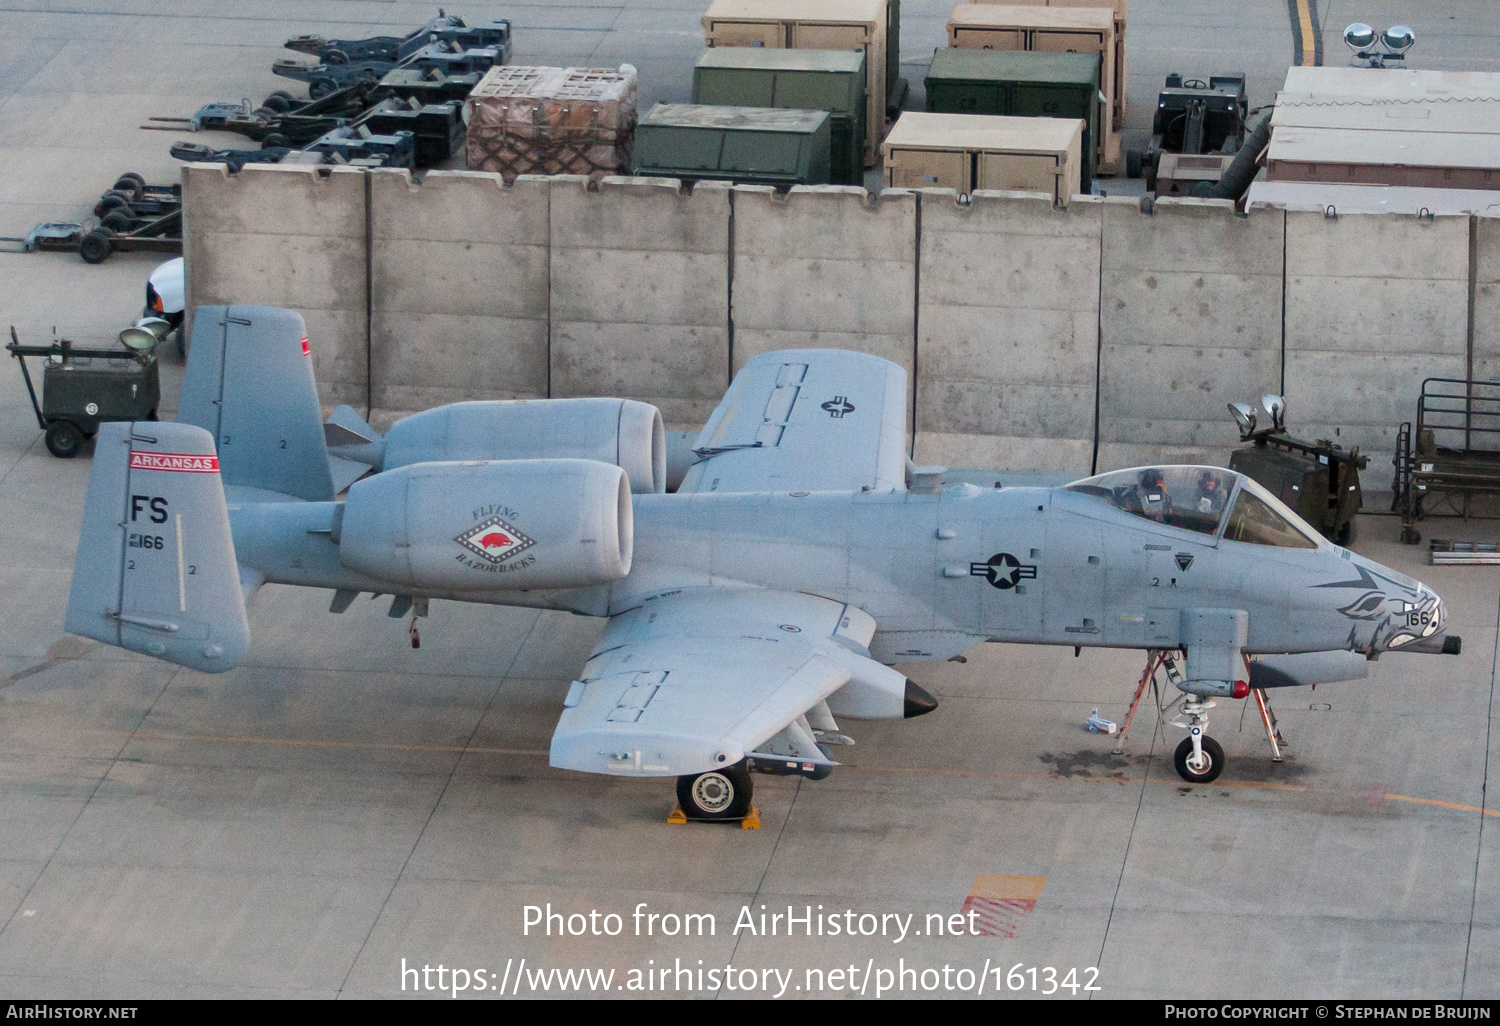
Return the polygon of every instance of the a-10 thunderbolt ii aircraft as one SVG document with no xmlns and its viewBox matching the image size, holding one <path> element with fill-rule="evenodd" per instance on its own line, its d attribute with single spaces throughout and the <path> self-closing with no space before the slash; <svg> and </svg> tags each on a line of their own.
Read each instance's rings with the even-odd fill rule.
<svg viewBox="0 0 1500 1026">
<path fill-rule="evenodd" d="M 943 487 L 938 468 L 912 468 L 906 457 L 906 373 L 884 359 L 846 351 L 792 350 L 749 359 L 695 442 L 694 461 L 674 494 L 666 494 L 662 420 L 653 406 L 611 399 L 461 403 L 410 416 L 381 437 L 347 408 L 323 425 L 301 316 L 279 308 L 243 306 L 199 308 L 177 423 L 104 424 L 99 432 L 66 620 L 69 631 L 206 672 L 228 671 L 249 648 L 245 599 L 265 582 L 333 589 L 335 613 L 363 592 L 393 595 L 392 616 L 425 611 L 429 598 L 553 609 L 609 618 L 607 629 L 565 697 L 549 754 L 554 767 L 624 776 L 673 776 L 684 813 L 702 819 L 742 817 L 750 806 L 751 770 L 826 776 L 844 719 L 912 717 L 934 709 L 935 700 L 889 664 L 948 659 L 985 640 L 1068 646 L 1104 646 L 1185 653 L 1185 718 L 1176 766 L 1187 780 L 1211 781 L 1224 767 L 1223 750 L 1206 735 L 1208 698 L 1270 687 L 1364 677 L 1366 661 L 1387 651 L 1454 652 L 1440 598 L 1426 586 L 1327 541 L 1253 480 L 1217 467 L 1166 467 L 1113 472 L 1058 488 Z M 352 459 L 362 477 L 337 501 L 336 480 Z"/>
</svg>

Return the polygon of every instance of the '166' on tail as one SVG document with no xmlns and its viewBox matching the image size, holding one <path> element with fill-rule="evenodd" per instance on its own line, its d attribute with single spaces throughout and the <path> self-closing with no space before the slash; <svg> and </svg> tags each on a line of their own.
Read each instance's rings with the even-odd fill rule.
<svg viewBox="0 0 1500 1026">
<path fill-rule="evenodd" d="M 248 649 L 249 631 L 213 436 L 201 428 L 178 422 L 105 423 L 99 429 L 66 616 L 66 628 L 71 632 L 202 671 L 221 672 L 234 667 Z"/>
</svg>

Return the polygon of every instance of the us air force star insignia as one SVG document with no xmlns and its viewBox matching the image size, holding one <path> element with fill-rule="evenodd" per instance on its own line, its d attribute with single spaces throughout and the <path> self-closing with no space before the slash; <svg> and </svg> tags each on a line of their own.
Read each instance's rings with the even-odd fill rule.
<svg viewBox="0 0 1500 1026">
<path fill-rule="evenodd" d="M 1177 564 L 1182 571 L 1186 571 L 1190 566 L 1194 558 L 1193 554 L 1187 553 L 1177 553 L 1175 557 Z"/>
<path fill-rule="evenodd" d="M 841 419 L 844 415 L 854 412 L 856 408 L 846 396 L 835 396 L 832 400 L 822 403 L 820 408 L 827 412 L 835 419 Z"/>
<path fill-rule="evenodd" d="M 493 564 L 499 564 L 535 544 L 533 540 L 498 516 L 490 516 L 454 539 L 460 545 Z"/>
<path fill-rule="evenodd" d="M 994 555 L 986 562 L 971 563 L 970 576 L 985 577 L 992 586 L 1004 590 L 1016 587 L 1021 580 L 1037 578 L 1037 566 L 1020 564 L 1016 557 L 1008 553 L 999 553 Z"/>
</svg>

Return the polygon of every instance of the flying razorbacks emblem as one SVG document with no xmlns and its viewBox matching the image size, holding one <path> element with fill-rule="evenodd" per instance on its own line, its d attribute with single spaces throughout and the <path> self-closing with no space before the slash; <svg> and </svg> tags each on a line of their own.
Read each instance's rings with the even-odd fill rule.
<svg viewBox="0 0 1500 1026">
<path fill-rule="evenodd" d="M 971 563 L 970 576 L 985 577 L 992 586 L 1004 590 L 1016 587 L 1021 580 L 1037 578 L 1037 569 L 1035 565 L 1020 564 L 1018 559 L 1012 554 L 1003 552 L 993 555 L 988 561 Z"/>
<path fill-rule="evenodd" d="M 490 516 L 455 538 L 460 545 L 491 563 L 500 564 L 517 554 L 535 545 L 535 541 L 498 516 Z"/>
</svg>

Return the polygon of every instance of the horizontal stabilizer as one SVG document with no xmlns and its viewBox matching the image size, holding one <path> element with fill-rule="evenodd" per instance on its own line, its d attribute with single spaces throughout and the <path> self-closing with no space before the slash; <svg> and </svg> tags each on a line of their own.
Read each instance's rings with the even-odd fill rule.
<svg viewBox="0 0 1500 1026">
<path fill-rule="evenodd" d="M 65 624 L 70 632 L 205 672 L 222 672 L 234 667 L 247 651 L 249 638 L 241 576 L 236 562 L 214 440 L 207 430 L 183 423 L 140 422 L 101 424 L 86 499 Z"/>
<path fill-rule="evenodd" d="M 335 494 L 341 492 L 371 468 L 377 471 L 384 469 L 386 440 L 352 408 L 342 404 L 334 410 L 323 427 L 324 439 L 329 454 Z"/>
</svg>

